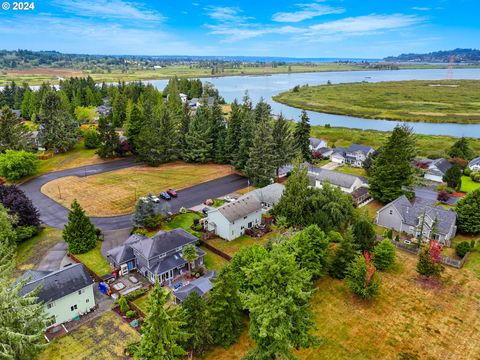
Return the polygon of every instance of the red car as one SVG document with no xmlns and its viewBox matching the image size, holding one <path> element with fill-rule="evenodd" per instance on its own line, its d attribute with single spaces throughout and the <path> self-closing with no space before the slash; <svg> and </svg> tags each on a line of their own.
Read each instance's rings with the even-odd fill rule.
<svg viewBox="0 0 480 360">
<path fill-rule="evenodd" d="M 172 197 L 176 197 L 178 196 L 176 191 L 172 189 L 168 189 L 167 191 L 167 195 L 168 194 Z"/>
</svg>

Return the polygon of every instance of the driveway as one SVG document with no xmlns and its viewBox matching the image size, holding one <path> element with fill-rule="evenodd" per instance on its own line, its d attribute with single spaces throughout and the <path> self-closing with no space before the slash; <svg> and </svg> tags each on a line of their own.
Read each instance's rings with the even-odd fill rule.
<svg viewBox="0 0 480 360">
<path fill-rule="evenodd" d="M 41 187 L 48 182 L 60 178 L 68 176 L 88 176 L 139 165 L 132 159 L 124 159 L 106 163 L 65 170 L 46 174 L 33 179 L 19 186 L 32 201 L 39 211 L 42 222 L 49 226 L 62 229 L 67 222 L 68 210 L 41 192 Z M 178 197 L 168 202 L 162 200 L 162 206 L 174 213 L 179 211 L 181 207 L 189 208 L 195 205 L 201 204 L 206 199 L 220 197 L 248 186 L 246 178 L 236 174 L 232 174 L 221 178 L 210 181 L 178 191 Z M 106 232 L 107 231 L 131 228 L 131 222 L 132 214 L 110 217 L 92 217 L 91 219 L 94 225 Z"/>
<path fill-rule="evenodd" d="M 323 169 L 330 170 L 334 170 L 338 168 L 341 164 L 334 162 L 330 162 L 326 164 L 321 167 Z"/>
<path fill-rule="evenodd" d="M 67 249 L 68 247 L 66 242 L 62 241 L 52 247 L 45 255 L 40 262 L 36 268 L 37 270 L 46 271 L 56 271 L 62 267 L 62 262 L 67 253 Z"/>
</svg>

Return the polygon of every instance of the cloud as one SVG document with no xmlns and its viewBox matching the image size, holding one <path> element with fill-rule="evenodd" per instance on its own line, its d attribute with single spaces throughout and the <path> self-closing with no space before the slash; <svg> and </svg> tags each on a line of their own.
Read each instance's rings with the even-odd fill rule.
<svg viewBox="0 0 480 360">
<path fill-rule="evenodd" d="M 412 10 L 423 11 L 428 11 L 432 10 L 431 8 L 427 7 L 412 7 Z"/>
<path fill-rule="evenodd" d="M 338 14 L 343 13 L 346 9 L 332 7 L 315 3 L 309 4 L 297 4 L 295 5 L 301 9 L 293 12 L 278 12 L 272 15 L 272 20 L 278 22 L 290 22 L 295 23 L 299 22 L 316 17 L 329 14 Z"/>
<path fill-rule="evenodd" d="M 234 27 L 224 24 L 218 25 L 207 25 L 207 27 L 211 29 L 211 34 L 218 35 L 223 35 L 227 37 L 222 41 L 227 42 L 232 42 L 249 39 L 271 34 L 291 34 L 300 33 L 304 31 L 302 29 L 290 26 L 275 27 L 258 25 L 252 24 L 244 27 L 234 26 Z"/>
<path fill-rule="evenodd" d="M 207 15 L 212 19 L 222 23 L 244 23 L 249 20 L 254 18 L 241 15 L 243 11 L 237 7 L 229 7 L 211 6 L 204 9 L 207 10 Z"/>
<path fill-rule="evenodd" d="M 155 21 L 161 21 L 165 19 L 165 17 L 156 11 L 146 9 L 145 7 L 135 3 L 121 0 L 57 0 L 52 4 L 59 6 L 65 11 L 79 16 L 92 17 L 97 17 L 105 19 L 125 19 L 132 20 Z"/>
</svg>

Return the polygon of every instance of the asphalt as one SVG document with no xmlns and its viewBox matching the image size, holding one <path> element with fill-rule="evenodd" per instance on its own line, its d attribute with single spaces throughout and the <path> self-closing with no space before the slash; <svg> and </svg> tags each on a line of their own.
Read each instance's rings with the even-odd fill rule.
<svg viewBox="0 0 480 360">
<path fill-rule="evenodd" d="M 53 200 L 41 192 L 41 187 L 48 182 L 67 176 L 89 176 L 134 166 L 139 164 L 132 159 L 124 159 L 106 163 L 81 167 L 45 174 L 24 183 L 19 186 L 31 200 L 40 212 L 40 218 L 43 223 L 49 226 L 62 229 L 67 222 L 68 213 L 68 209 Z M 169 201 L 161 200 L 160 206 L 174 213 L 179 211 L 183 207 L 188 208 L 202 203 L 207 199 L 220 197 L 248 186 L 246 178 L 236 174 L 226 176 L 178 191 L 178 197 Z M 104 231 L 108 231 L 131 228 L 131 222 L 132 214 L 110 217 L 92 217 L 91 219 L 94 225 Z"/>
</svg>

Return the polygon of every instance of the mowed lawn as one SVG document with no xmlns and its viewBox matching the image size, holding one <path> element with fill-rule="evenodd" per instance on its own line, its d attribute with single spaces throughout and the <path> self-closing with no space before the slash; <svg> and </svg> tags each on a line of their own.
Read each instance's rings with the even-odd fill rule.
<svg viewBox="0 0 480 360">
<path fill-rule="evenodd" d="M 477 189 L 480 189 L 480 183 L 476 182 L 475 182 L 468 176 L 462 176 L 462 182 L 461 191 L 464 192 L 469 193 L 467 192 L 472 192 Z"/>
<path fill-rule="evenodd" d="M 398 252 L 397 268 L 390 272 L 380 274 L 381 287 L 379 297 L 371 302 L 364 302 L 351 295 L 342 281 L 326 277 L 316 283 L 317 290 L 312 300 L 312 306 L 317 328 L 315 332 L 321 343 L 318 348 L 299 351 L 296 355 L 301 359 L 423 359 L 477 359 L 480 346 L 480 282 L 477 277 L 469 268 L 458 270 L 447 268 L 443 274 L 445 281 L 443 288 L 435 290 L 426 290 L 416 282 L 416 257 Z M 228 349 L 218 347 L 209 352 L 204 358 L 210 360 L 230 360 L 241 359 L 253 345 L 246 331 L 239 342 Z"/>
<path fill-rule="evenodd" d="M 88 215 L 104 217 L 128 214 L 134 211 L 136 199 L 149 193 L 157 194 L 169 188 L 178 190 L 234 173 L 229 165 L 203 164 L 189 164 L 182 162 L 177 162 L 162 165 L 158 167 L 138 166 L 85 177 L 64 177 L 45 184 L 42 188 L 42 192 L 64 206 L 69 207 L 73 200 L 77 199 Z"/>
<path fill-rule="evenodd" d="M 335 171 L 356 176 L 361 176 L 366 177 L 367 175 L 366 171 L 362 168 L 345 165 L 343 165 L 335 169 Z"/>
<path fill-rule="evenodd" d="M 108 262 L 105 257 L 101 253 L 101 249 L 102 243 L 99 241 L 97 241 L 96 247 L 88 252 L 83 254 L 79 254 L 75 255 L 81 262 L 100 277 L 104 275 L 109 274 L 112 270 Z"/>
<path fill-rule="evenodd" d="M 139 340 L 140 336 L 137 331 L 132 328 L 117 315 L 113 311 L 109 311 L 100 317 L 85 324 L 68 334 L 52 341 L 46 348 L 40 356 L 38 360 L 67 360 L 100 359 L 104 360 L 129 359 L 124 354 L 124 350 L 129 344 Z"/>
<path fill-rule="evenodd" d="M 259 238 L 255 238 L 247 235 L 243 235 L 231 241 L 228 241 L 220 238 L 216 238 L 207 240 L 208 244 L 212 245 L 219 250 L 231 256 L 232 256 L 241 249 L 250 246 L 254 244 L 264 245 L 270 239 L 280 234 L 276 231 L 271 231 L 271 232 Z"/>
</svg>

